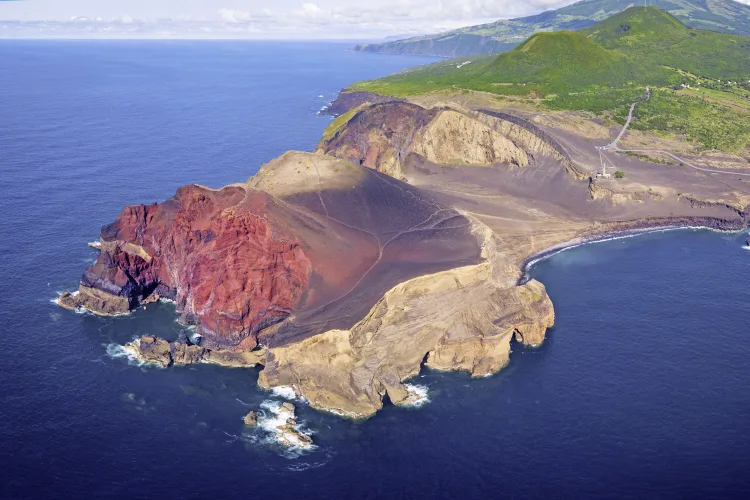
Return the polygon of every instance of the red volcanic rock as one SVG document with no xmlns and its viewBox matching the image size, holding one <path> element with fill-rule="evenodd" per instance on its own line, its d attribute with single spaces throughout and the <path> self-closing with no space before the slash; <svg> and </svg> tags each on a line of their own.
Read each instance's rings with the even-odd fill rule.
<svg viewBox="0 0 750 500">
<path fill-rule="evenodd" d="M 183 322 L 196 325 L 203 338 L 201 346 L 211 351 L 245 351 L 254 349 L 260 341 L 265 347 L 298 341 L 331 329 L 350 328 L 365 316 L 389 288 L 413 277 L 476 262 L 481 253 L 467 221 L 457 212 L 441 205 L 416 188 L 347 161 L 318 154 L 291 152 L 268 164 L 246 184 L 235 184 L 217 191 L 195 185 L 180 188 L 173 198 L 159 204 L 126 207 L 114 223 L 101 229 L 101 253 L 96 263 L 85 271 L 78 293 L 60 296 L 59 305 L 70 308 L 84 307 L 101 315 L 120 315 L 157 296 L 175 300 Z"/>
<path fill-rule="evenodd" d="M 265 193 L 234 186 L 217 191 L 193 185 L 181 188 L 172 199 L 160 204 L 127 207 L 114 223 L 102 229 L 102 252 L 96 263 L 85 271 L 79 296 L 85 302 L 89 289 L 128 299 L 131 309 L 153 294 L 175 299 L 185 321 L 197 324 L 209 347 L 253 349 L 257 343 L 257 331 L 286 319 L 306 290 L 312 269 L 309 260 L 296 239 L 268 206 L 277 203 Z"/>
</svg>

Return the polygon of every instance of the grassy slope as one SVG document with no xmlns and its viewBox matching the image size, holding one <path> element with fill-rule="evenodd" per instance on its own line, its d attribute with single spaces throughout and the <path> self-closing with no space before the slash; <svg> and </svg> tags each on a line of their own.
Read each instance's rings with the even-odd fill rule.
<svg viewBox="0 0 750 500">
<path fill-rule="evenodd" d="M 449 61 L 427 66 L 382 79 L 355 84 L 354 88 L 383 94 L 406 96 L 441 90 L 467 89 L 523 98 L 542 98 L 545 106 L 555 109 L 587 110 L 597 113 L 607 112 L 622 119 L 629 105 L 641 96 L 646 85 L 656 89 L 652 100 L 638 108 L 642 118 L 635 127 L 681 133 L 709 148 L 740 149 L 750 142 L 750 114 L 740 106 L 725 106 L 717 96 L 678 94 L 673 88 L 682 85 L 700 86 L 727 96 L 727 100 L 745 100 L 750 94 L 750 38 L 693 29 L 685 26 L 672 16 L 656 8 L 632 8 L 580 32 L 541 33 L 534 35 L 511 52 L 472 60 L 471 64 L 458 67 L 462 61 Z"/>
<path fill-rule="evenodd" d="M 632 0 L 582 0 L 566 7 L 523 18 L 503 20 L 488 24 L 469 27 L 443 33 L 384 43 L 358 46 L 359 50 L 378 52 L 434 55 L 451 57 L 496 52 L 507 50 L 535 33 L 549 31 L 576 30 L 587 27 L 621 11 L 633 4 L 643 4 Z M 650 0 L 651 5 L 672 13 L 682 22 L 692 27 L 742 35 L 750 37 L 750 6 L 730 0 Z"/>
<path fill-rule="evenodd" d="M 610 18 L 582 31 L 581 34 L 588 36 L 605 48 L 627 53 L 646 69 L 646 67 L 665 66 L 677 68 L 692 74 L 719 79 L 737 79 L 750 74 L 750 38 L 688 28 L 677 19 L 657 9 L 629 9 L 629 13 L 624 13 Z M 631 27 L 627 32 L 622 29 L 625 25 Z"/>
</svg>

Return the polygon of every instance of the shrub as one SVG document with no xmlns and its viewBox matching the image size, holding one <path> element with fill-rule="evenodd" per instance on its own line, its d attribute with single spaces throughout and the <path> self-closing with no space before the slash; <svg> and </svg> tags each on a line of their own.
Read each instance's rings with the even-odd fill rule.
<svg viewBox="0 0 750 500">
<path fill-rule="evenodd" d="M 615 178 L 620 179 L 624 178 L 625 175 L 624 172 L 618 170 L 615 174 Z"/>
</svg>

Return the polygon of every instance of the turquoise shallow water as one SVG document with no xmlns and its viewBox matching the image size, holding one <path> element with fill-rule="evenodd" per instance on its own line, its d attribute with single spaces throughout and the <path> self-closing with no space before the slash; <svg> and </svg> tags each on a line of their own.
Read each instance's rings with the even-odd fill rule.
<svg viewBox="0 0 750 500">
<path fill-rule="evenodd" d="M 652 234 L 578 247 L 536 264 L 530 274 L 545 283 L 556 306 L 557 324 L 538 350 L 515 346 L 510 366 L 494 377 L 473 381 L 467 375 L 426 372 L 412 382 L 426 388 L 430 401 L 420 408 L 387 408 L 367 422 L 346 421 L 299 406 L 301 421 L 313 432 L 318 448 L 301 456 L 284 453 L 260 430 L 246 432 L 240 419 L 246 411 L 282 397 L 255 389 L 257 372 L 206 366 L 159 369 L 134 365 L 112 348 L 141 334 L 177 335 L 173 305 L 157 304 L 123 318 L 105 319 L 67 312 L 50 303 L 57 291 L 72 289 L 95 252 L 85 246 L 128 203 L 159 201 L 182 185 L 193 181 L 217 187 L 252 175 L 259 165 L 288 149 L 311 149 L 329 120 L 315 114 L 345 84 L 419 63 L 419 59 L 352 53 L 335 44 L 2 42 L 0 48 L 0 165 L 4 179 L 0 204 L 0 334 L 4 353 L 0 368 L 0 465 L 2 498 L 96 497 L 133 498 L 267 497 L 346 498 L 584 498 L 742 496 L 748 492 L 750 459 L 748 343 L 750 253 L 742 248 L 746 235 L 687 230 Z"/>
</svg>

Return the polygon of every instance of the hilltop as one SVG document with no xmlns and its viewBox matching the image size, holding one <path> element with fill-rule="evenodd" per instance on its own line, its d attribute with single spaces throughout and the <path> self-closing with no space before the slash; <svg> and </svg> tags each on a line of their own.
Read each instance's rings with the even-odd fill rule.
<svg viewBox="0 0 750 500">
<path fill-rule="evenodd" d="M 442 33 L 374 44 L 358 45 L 355 50 L 371 52 L 399 54 L 430 55 L 444 57 L 458 57 L 477 54 L 499 53 L 509 50 L 533 34 L 541 32 L 581 30 L 639 3 L 628 0 L 582 0 L 566 7 L 532 16 L 507 20 L 500 20 L 493 23 L 463 28 Z M 745 36 L 750 36 L 750 6 L 731 0 L 653 0 L 648 3 L 670 13 L 687 26 Z"/>
<path fill-rule="evenodd" d="M 653 89 L 652 98 L 640 108 L 639 128 L 681 133 L 709 148 L 734 150 L 743 148 L 750 140 L 750 38 L 690 28 L 668 13 L 653 7 L 632 7 L 584 30 L 535 34 L 512 51 L 493 56 L 452 60 L 422 67 L 382 79 L 355 84 L 351 89 L 401 97 L 418 95 L 436 91 L 449 92 L 479 91 L 549 109 L 588 111 L 601 115 L 605 114 L 623 122 L 631 103 L 640 99 L 648 88 Z"/>
</svg>

